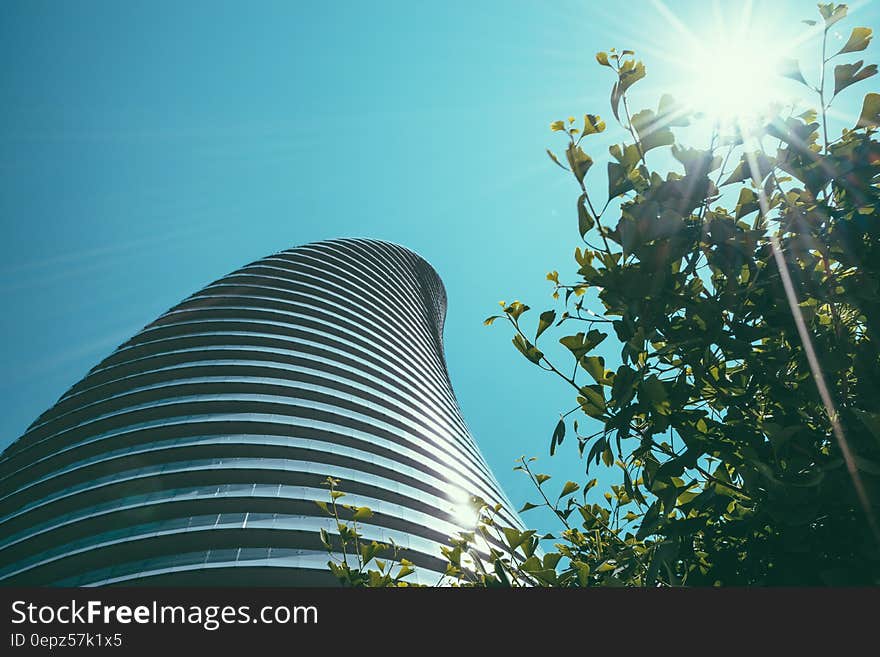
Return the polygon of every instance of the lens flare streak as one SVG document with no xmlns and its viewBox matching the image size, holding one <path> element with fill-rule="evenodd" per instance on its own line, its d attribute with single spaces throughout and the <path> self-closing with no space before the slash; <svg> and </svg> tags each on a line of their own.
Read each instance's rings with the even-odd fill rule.
<svg viewBox="0 0 880 657">
<path fill-rule="evenodd" d="M 774 234 L 771 238 L 771 249 L 781 277 L 787 301 L 809 364 L 811 372 L 840 450 L 871 530 L 876 540 L 880 544 L 880 533 L 870 500 L 861 478 L 840 421 L 839 416 L 825 380 L 809 331 L 800 309 L 794 286 L 777 237 Z M 769 216 L 769 203 L 763 186 L 755 173 L 759 170 L 753 153 L 747 153 L 753 181 L 758 190 L 760 208 L 763 216 Z"/>
</svg>

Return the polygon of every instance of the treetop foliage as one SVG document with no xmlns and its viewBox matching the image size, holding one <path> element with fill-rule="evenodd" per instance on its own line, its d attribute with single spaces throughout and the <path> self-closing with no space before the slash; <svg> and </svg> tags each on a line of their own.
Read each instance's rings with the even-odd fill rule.
<svg viewBox="0 0 880 657">
<path fill-rule="evenodd" d="M 674 131 L 695 118 L 669 95 L 660 96 L 656 106 L 632 113 L 630 92 L 648 73 L 633 50 L 598 52 L 596 62 L 610 72 L 610 114 L 625 140 L 609 148 L 605 199 L 594 199 L 597 155 L 588 153 L 591 137 L 609 129 L 598 113 L 553 121 L 549 128 L 565 137 L 562 152 L 548 151 L 551 160 L 572 177 L 579 239 L 569 277 L 551 271 L 554 306 L 536 314 L 523 302 L 506 303 L 486 324 L 503 320 L 513 329 L 513 347 L 531 364 L 568 382 L 572 397 L 550 434 L 549 454 L 570 459 L 572 443 L 584 461 L 585 482 L 567 482 L 557 495 L 524 457 L 516 467 L 532 480 L 539 498 L 522 508 L 549 507 L 560 527 L 538 547 L 537 535 L 480 524 L 477 535 L 457 538 L 460 549 L 475 556 L 469 569 L 451 563 L 450 572 L 460 584 L 570 586 L 615 585 L 807 585 L 880 584 L 880 226 L 878 178 L 880 171 L 880 93 L 867 93 L 858 120 L 832 139 L 828 130 L 828 110 L 838 93 L 877 74 L 877 65 L 842 61 L 867 48 L 873 32 L 857 26 L 839 51 L 827 54 L 828 29 L 846 17 L 847 5 L 819 4 L 819 26 L 822 30 L 821 78 L 811 85 L 796 62 L 786 61 L 782 74 L 813 90 L 818 109 L 782 112 L 756 129 L 715 130 L 705 148 L 681 145 Z M 615 472 L 619 482 L 600 492 L 590 472 L 600 466 Z M 619 360 L 611 364 L 595 352 L 607 340 L 619 345 Z M 569 361 L 552 360 L 541 346 L 551 339 L 562 345 Z M 651 167 L 663 150 L 677 163 L 676 170 L 661 172 Z"/>
</svg>

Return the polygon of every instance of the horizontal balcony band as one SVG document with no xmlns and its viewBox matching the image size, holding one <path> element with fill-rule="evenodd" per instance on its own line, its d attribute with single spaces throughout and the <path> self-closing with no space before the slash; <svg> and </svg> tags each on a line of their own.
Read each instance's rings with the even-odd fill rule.
<svg viewBox="0 0 880 657">
<path fill-rule="evenodd" d="M 396 406 L 413 415 L 428 415 L 430 420 L 442 426 L 447 433 L 456 436 L 470 436 L 462 424 L 451 421 L 449 413 L 441 413 L 423 402 L 420 407 L 415 397 L 401 394 L 387 385 L 383 380 L 349 368 L 344 368 L 328 359 L 311 356 L 297 356 L 283 359 L 261 360 L 243 358 L 250 352 L 230 346 L 230 350 L 240 357 L 236 359 L 230 358 L 230 353 L 214 352 L 224 358 L 203 358 L 196 352 L 192 361 L 143 370 L 85 390 L 56 404 L 56 411 L 51 417 L 33 425 L 31 431 L 57 418 L 70 415 L 88 407 L 159 387 L 199 380 L 272 380 L 295 381 L 302 377 L 313 382 L 320 381 L 330 385 L 351 385 L 370 394 L 378 393 Z M 469 437 L 463 444 L 471 443 Z"/>
<path fill-rule="evenodd" d="M 47 437 L 107 418 L 166 402 L 183 401 L 205 395 L 228 397 L 232 402 L 245 399 L 250 395 L 275 398 L 284 403 L 293 400 L 304 402 L 337 399 L 340 406 L 351 410 L 365 409 L 366 414 L 414 433 L 425 436 L 445 449 L 469 451 L 481 470 L 489 472 L 466 433 L 450 431 L 447 427 L 434 422 L 432 417 L 420 415 L 397 399 L 388 396 L 378 387 L 365 388 L 348 380 L 327 377 L 319 370 L 275 369 L 273 378 L 255 378 L 235 376 L 233 367 L 226 367 L 221 376 L 179 379 L 110 395 L 105 394 L 100 400 L 61 415 L 29 433 L 37 440 L 41 435 Z"/>
<path fill-rule="evenodd" d="M 317 431 L 318 440 L 294 439 L 294 445 L 265 445 L 265 437 L 259 436 L 263 443 L 245 442 L 238 435 L 223 441 L 204 437 L 197 446 L 167 441 L 155 451 L 167 459 L 148 465 L 157 456 L 150 453 L 149 445 L 128 455 L 125 449 L 119 449 L 113 457 L 103 459 L 101 454 L 91 462 L 77 462 L 66 470 L 38 482 L 30 483 L 16 495 L 6 497 L 1 507 L 4 513 L 18 515 L 35 507 L 57 502 L 58 498 L 107 482 L 119 488 L 129 476 L 169 478 L 172 470 L 177 470 L 192 478 L 196 477 L 195 465 L 181 465 L 180 460 L 187 454 L 215 454 L 214 458 L 192 459 L 220 470 L 246 469 L 256 481 L 283 482 L 283 477 L 297 461 L 309 460 L 317 465 L 337 465 L 394 479 L 429 492 L 450 493 L 450 486 L 469 495 L 477 495 L 492 503 L 506 501 L 494 480 L 482 479 L 475 483 L 444 470 L 429 470 L 421 461 L 411 460 L 409 467 L 394 453 L 384 457 L 369 451 L 354 449 L 344 444 L 327 442 L 325 431 Z M 275 456 L 254 457 L 264 449 Z M 140 464 L 134 469 L 124 467 L 126 463 Z M 371 448 L 371 443 L 359 443 L 364 447 Z"/>
<path fill-rule="evenodd" d="M 469 480 L 492 477 L 488 470 L 482 471 L 473 460 L 468 461 L 435 436 L 428 436 L 423 433 L 415 433 L 403 426 L 386 422 L 368 409 L 361 409 L 356 405 L 339 401 L 335 404 L 313 401 L 307 405 L 277 398 L 254 395 L 230 397 L 210 395 L 190 399 L 181 397 L 171 401 L 149 404 L 134 409 L 130 409 L 69 429 L 45 439 L 63 445 L 76 443 L 78 439 L 145 426 L 159 427 L 189 420 L 208 422 L 255 420 L 271 418 L 295 424 L 297 420 L 312 419 L 359 432 L 397 445 L 397 449 L 412 448 L 434 462 L 433 470 L 440 471 L 446 469 L 440 463 L 459 465 L 454 470 Z M 226 413 L 223 409 L 235 407 L 238 412 Z"/>
</svg>

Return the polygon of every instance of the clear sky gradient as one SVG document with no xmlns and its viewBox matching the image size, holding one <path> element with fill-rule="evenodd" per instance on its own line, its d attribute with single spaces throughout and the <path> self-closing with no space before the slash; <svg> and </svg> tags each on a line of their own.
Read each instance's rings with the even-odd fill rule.
<svg viewBox="0 0 880 657">
<path fill-rule="evenodd" d="M 451 377 L 465 417 L 493 469 L 517 506 L 530 497 L 528 483 L 511 469 L 518 455 L 538 455 L 540 469 L 563 481 L 583 472 L 571 440 L 550 460 L 547 445 L 559 413 L 571 407 L 569 390 L 528 364 L 512 347 L 506 326 L 480 324 L 504 300 L 521 299 L 538 308 L 550 303 L 546 271 L 557 269 L 570 280 L 577 235 L 574 183 L 548 161 L 543 148 L 557 144 L 548 122 L 589 111 L 607 117 L 611 134 L 586 147 L 597 158 L 596 196 L 603 198 L 606 146 L 624 137 L 612 128 L 608 106 L 609 71 L 595 64 L 594 52 L 614 46 L 640 50 L 650 71 L 635 108 L 655 106 L 663 84 L 677 79 L 671 54 L 681 41 L 673 18 L 698 31 L 729 19 L 743 3 L 685 2 L 593 2 L 163 2 L 55 2 L 6 0 L 0 4 L 0 223 L 0 368 L 0 449 L 21 434 L 28 424 L 111 350 L 182 298 L 253 259 L 309 241 L 345 236 L 381 238 L 409 246 L 433 264 L 445 282 L 450 299 L 445 342 Z M 756 3 L 755 13 L 795 31 L 799 18 L 817 18 L 814 2 Z M 860 3 L 842 28 L 879 25 L 877 3 Z M 873 80 L 842 98 L 841 112 L 854 112 Z M 610 338 L 603 347 L 610 361 L 616 351 Z M 865 59 L 877 60 L 873 44 Z"/>
</svg>

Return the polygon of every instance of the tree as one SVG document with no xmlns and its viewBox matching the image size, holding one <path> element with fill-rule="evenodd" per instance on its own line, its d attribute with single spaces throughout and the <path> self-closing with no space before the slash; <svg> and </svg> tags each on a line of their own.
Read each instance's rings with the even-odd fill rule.
<svg viewBox="0 0 880 657">
<path fill-rule="evenodd" d="M 558 306 L 541 312 L 530 328 L 527 304 L 512 302 L 485 323 L 506 320 L 514 331 L 513 345 L 530 363 L 568 382 L 575 406 L 562 416 L 551 435 L 551 456 L 570 429 L 587 469 L 606 466 L 620 477 L 595 503 L 596 481 L 566 483 L 558 497 L 547 493 L 547 480 L 524 457 L 518 466 L 534 483 L 541 499 L 523 508 L 550 507 L 562 526 L 538 555 L 536 534 L 508 535 L 509 552 L 483 555 L 490 568 L 472 570 L 465 583 L 480 585 L 520 583 L 554 586 L 621 585 L 731 585 L 880 584 L 880 237 L 878 177 L 880 173 L 880 94 L 868 93 L 858 123 L 829 140 L 827 111 L 837 93 L 877 73 L 876 65 L 834 64 L 832 90 L 824 74 L 835 58 L 866 49 L 872 30 L 857 27 L 839 53 L 826 54 L 829 28 L 846 16 L 846 5 L 819 4 L 823 30 L 821 79 L 812 88 L 792 62 L 784 73 L 816 92 L 819 110 L 778 116 L 750 134 L 715 132 L 707 149 L 679 145 L 673 129 L 687 124 L 687 113 L 669 96 L 660 97 L 658 109 L 630 113 L 629 91 L 647 72 L 631 50 L 600 52 L 595 58 L 612 76 L 611 111 L 628 140 L 609 149 L 607 200 L 599 211 L 587 188 L 595 161 L 583 148 L 607 126 L 597 114 L 553 122 L 550 128 L 566 137 L 564 153 L 549 157 L 575 181 L 578 231 L 583 242 L 575 249 L 576 275 L 564 283 L 556 270 L 548 274 Z M 569 363 L 556 362 L 541 349 L 552 334 L 571 356 Z M 610 365 L 594 350 L 609 337 L 620 345 L 620 361 Z M 664 150 L 678 163 L 677 170 L 662 174 L 650 167 Z M 459 547 L 472 551 L 470 537 L 459 537 Z"/>
</svg>

